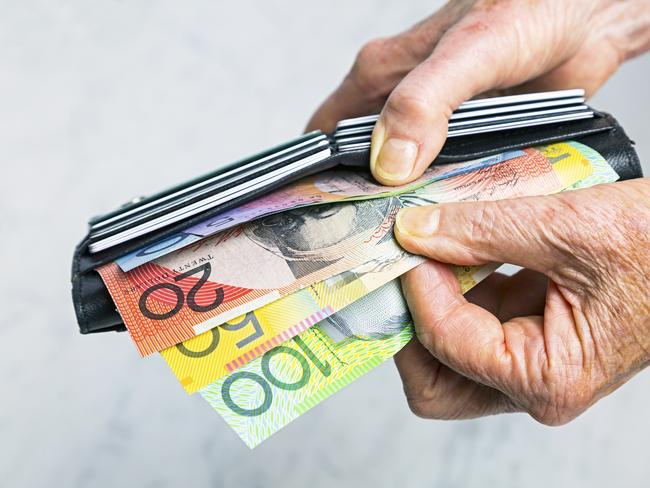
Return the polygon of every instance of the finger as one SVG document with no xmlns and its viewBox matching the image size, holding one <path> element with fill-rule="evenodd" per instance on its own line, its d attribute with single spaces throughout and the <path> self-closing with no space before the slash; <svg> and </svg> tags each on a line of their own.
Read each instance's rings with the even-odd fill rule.
<svg viewBox="0 0 650 488">
<path fill-rule="evenodd" d="M 589 204 L 592 199 L 588 194 L 577 191 L 549 196 L 524 198 L 496 201 L 453 203 L 402 209 L 396 218 L 395 235 L 401 245 L 408 251 L 427 256 L 438 261 L 461 265 L 475 265 L 490 262 L 508 262 L 547 274 L 552 270 L 563 266 L 573 259 L 571 239 L 578 241 L 584 220 L 583 214 L 577 214 L 575 209 L 584 204 Z"/>
<path fill-rule="evenodd" d="M 469 73 L 471 63 L 473 73 L 481 72 L 482 67 L 477 65 L 475 56 L 461 52 L 455 57 L 458 73 L 451 68 L 449 61 L 439 58 L 437 53 L 434 58 L 420 65 L 409 73 L 391 93 L 373 130 L 371 142 L 370 167 L 374 176 L 380 183 L 388 185 L 398 185 L 406 183 L 420 176 L 436 157 L 447 137 L 448 120 L 454 110 L 464 101 L 488 87 L 492 83 L 493 71 L 489 71 L 483 83 L 479 83 L 480 77 L 456 75 Z"/>
<path fill-rule="evenodd" d="M 403 290 L 412 315 L 419 341 L 440 361 L 459 373 L 475 381 L 507 393 L 518 390 L 511 386 L 525 384 L 526 366 L 528 358 L 521 351 L 544 351 L 544 339 L 541 318 L 521 318 L 502 324 L 496 317 L 477 305 L 467 302 L 460 292 L 460 288 L 450 268 L 446 265 L 433 261 L 427 261 L 402 277 Z M 533 362 L 543 357 L 535 355 Z"/>
<path fill-rule="evenodd" d="M 307 126 L 307 131 L 319 129 L 325 132 L 331 132 L 335 127 L 337 122 L 343 119 L 367 115 L 379 112 L 389 94 L 404 76 L 422 61 L 431 51 L 435 38 L 428 40 L 432 44 L 422 43 L 414 44 L 420 48 L 413 50 L 406 47 L 412 45 L 413 34 L 408 32 L 402 35 L 391 38 L 376 39 L 365 44 L 358 54 L 352 67 L 341 84 L 323 103 L 313 115 Z"/>
<path fill-rule="evenodd" d="M 513 26 L 512 18 L 524 18 L 531 25 L 544 20 L 544 7 L 528 2 L 509 2 L 505 5 L 480 2 L 479 6 L 469 13 L 443 36 L 430 57 L 409 73 L 392 92 L 373 131 L 371 151 L 371 170 L 378 181 L 387 185 L 404 184 L 420 176 L 435 158 L 446 140 L 449 116 L 460 104 L 478 94 L 496 88 L 502 88 L 519 84 L 553 68 L 573 54 L 582 35 L 582 30 L 565 28 L 572 33 L 571 42 L 562 42 L 568 34 L 531 28 L 521 30 Z"/>
<path fill-rule="evenodd" d="M 328 132 L 332 131 L 339 120 L 376 113 L 380 111 L 390 93 L 405 75 L 430 55 L 434 47 L 446 31 L 464 15 L 469 8 L 468 2 L 450 2 L 431 16 L 425 19 L 404 32 L 393 37 L 378 39 L 369 42 L 360 50 L 351 69 L 339 87 L 325 100 L 312 117 L 307 126 L 307 131 L 319 129 Z"/>
<path fill-rule="evenodd" d="M 424 348 L 417 339 L 413 339 L 400 351 L 395 356 L 395 362 L 404 386 L 405 395 L 410 408 L 417 415 L 424 418 L 447 419 L 464 419 L 515 411 L 515 405 L 500 392 L 467 379 L 442 364 Z"/>
</svg>

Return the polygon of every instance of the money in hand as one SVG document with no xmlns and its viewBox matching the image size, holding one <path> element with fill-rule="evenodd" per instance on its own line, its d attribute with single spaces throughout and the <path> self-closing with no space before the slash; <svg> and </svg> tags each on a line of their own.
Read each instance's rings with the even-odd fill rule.
<svg viewBox="0 0 650 488">
<path fill-rule="evenodd" d="M 199 392 L 251 448 L 335 392 L 394 355 L 413 337 L 413 325 L 397 277 L 423 262 L 424 258 L 407 254 L 394 239 L 392 228 L 396 213 L 403 207 L 453 202 L 489 200 L 549 194 L 616 180 L 618 176 L 598 153 L 579 143 L 565 141 L 445 167 L 434 167 L 414 184 L 391 189 L 375 184 L 367 175 L 344 168 L 313 176 L 227 213 L 227 219 L 196 225 L 189 239 L 168 249 L 161 245 L 157 259 L 140 262 L 134 255 L 98 269 L 141 355 L 160 352 L 187 393 Z M 479 267 L 456 267 L 452 268 L 464 293 L 497 269 L 498 263 Z"/>
<path fill-rule="evenodd" d="M 296 418 L 362 374 L 369 371 L 391 357 L 414 336 L 409 313 L 400 291 L 399 281 L 395 280 L 358 300 L 351 305 L 330 316 L 284 345 L 286 349 L 259 358 L 232 374 L 202 389 L 201 394 L 223 417 L 249 447 L 253 447 Z M 564 161 L 568 156 L 574 159 L 573 163 L 553 166 L 562 190 L 581 188 L 604 182 L 615 181 L 618 177 L 602 157 L 590 149 L 576 143 L 568 143 L 571 147 L 548 146 L 541 149 L 557 156 L 556 161 Z M 462 292 L 466 292 L 494 271 L 500 265 L 492 264 L 479 267 L 452 267 Z M 501 181 L 511 181 L 500 189 L 483 185 L 479 191 L 463 190 L 465 196 L 460 200 L 508 198 L 508 192 L 503 192 L 503 187 L 514 186 L 518 176 L 503 168 Z M 293 384 L 288 380 L 299 379 L 295 390 L 285 388 Z M 312 363 L 304 359 L 317 350 Z M 436 192 L 423 190 L 427 198 Z M 349 369 L 341 366 L 349 360 Z M 579 159 L 575 151 L 586 156 Z M 522 167 L 524 172 L 530 172 L 531 168 Z M 359 355 L 349 355 L 354 349 Z M 299 354 L 305 354 L 302 360 L 297 358 Z"/>
</svg>

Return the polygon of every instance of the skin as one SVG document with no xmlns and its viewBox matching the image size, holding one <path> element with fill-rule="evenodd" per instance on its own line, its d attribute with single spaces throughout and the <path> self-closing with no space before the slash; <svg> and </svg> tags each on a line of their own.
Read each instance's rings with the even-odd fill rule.
<svg viewBox="0 0 650 488">
<path fill-rule="evenodd" d="M 647 292 L 650 268 L 650 180 L 640 179 L 545 197 L 441 205 L 401 210 L 395 225 L 395 235 L 405 249 L 432 259 L 402 277 L 403 288 L 418 334 L 395 358 L 410 407 L 420 417 L 448 419 L 468 418 L 522 410 L 546 425 L 566 423 L 650 364 L 650 299 Z M 362 48 L 349 74 L 313 116 L 307 128 L 331 130 L 339 119 L 381 111 L 372 142 L 371 169 L 376 179 L 386 185 L 404 184 L 420 176 L 444 144 L 449 116 L 460 103 L 475 96 L 582 87 L 591 95 L 627 60 L 650 49 L 650 0 L 499 0 L 456 1 L 399 35 L 372 41 Z M 525 268 L 511 277 L 495 274 L 464 296 L 447 264 L 472 265 L 488 262 L 510 262 Z"/>
</svg>

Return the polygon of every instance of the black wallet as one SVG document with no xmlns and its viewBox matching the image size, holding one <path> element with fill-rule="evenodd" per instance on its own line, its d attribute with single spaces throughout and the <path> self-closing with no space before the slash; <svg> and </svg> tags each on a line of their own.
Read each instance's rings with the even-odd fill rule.
<svg viewBox="0 0 650 488">
<path fill-rule="evenodd" d="M 132 202 L 111 213 L 91 220 L 89 233 L 75 249 L 72 266 L 72 296 L 81 334 L 122 330 L 126 329 L 108 292 L 95 268 L 142 247 L 161 240 L 227 210 L 240 205 L 304 176 L 340 165 L 368 168 L 369 154 L 369 137 L 375 118 L 366 117 L 342 122 L 333 134 L 314 132 L 250 158 L 239 161 L 218 172 L 193 180 L 140 201 Z M 503 117 L 467 120 L 467 113 L 477 114 L 482 107 L 469 104 L 459 109 L 456 121 L 450 122 L 450 136 L 457 129 L 456 137 L 449 137 L 433 165 L 473 160 L 511 150 L 573 139 L 598 151 L 623 180 L 644 176 L 632 142 L 611 114 L 596 111 L 584 105 L 564 106 L 562 116 L 549 116 L 547 111 L 533 113 L 532 118 L 537 117 L 540 125 L 524 126 L 511 118 L 507 124 L 502 123 Z M 208 200 L 212 206 L 203 210 L 200 203 Z M 181 194 L 183 207 L 178 209 L 179 199 L 170 198 Z M 162 222 L 159 228 L 151 229 L 150 222 Z M 188 208 L 193 208 L 194 214 L 183 217 Z M 168 217 L 180 213 L 181 217 L 174 221 Z M 526 120 L 531 121 L 531 112 L 527 112 Z M 253 185 L 256 178 L 264 184 Z"/>
</svg>

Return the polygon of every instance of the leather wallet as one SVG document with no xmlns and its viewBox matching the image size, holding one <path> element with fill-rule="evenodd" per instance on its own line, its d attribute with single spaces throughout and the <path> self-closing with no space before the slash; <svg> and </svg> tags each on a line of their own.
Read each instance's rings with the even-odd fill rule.
<svg viewBox="0 0 650 488">
<path fill-rule="evenodd" d="M 145 204 L 131 204 L 115 212 L 90 221 L 90 232 L 75 249 L 72 266 L 72 297 L 81 334 L 125 330 L 124 325 L 107 290 L 95 268 L 146 245 L 160 240 L 229 209 L 240 205 L 301 177 L 340 165 L 368 168 L 369 150 L 368 141 L 350 144 L 351 137 L 341 138 L 347 129 L 341 127 L 334 134 L 324 134 L 317 131 L 266 152 L 230 165 L 228 174 L 242 181 L 251 181 L 245 170 L 255 162 L 258 171 L 260 160 L 267 184 L 235 194 L 232 199 L 154 230 L 102 249 L 91 247 L 99 241 L 92 228 L 103 221 L 107 227 L 116 216 L 132 213 L 136 218 L 140 212 L 148 211 Z M 623 180 L 643 177 L 640 163 L 632 142 L 618 123 L 611 115 L 588 108 L 589 117 L 555 122 L 536 126 L 507 128 L 498 132 L 461 133 L 459 137 L 448 138 L 439 155 L 431 164 L 442 164 L 472 160 L 512 150 L 567 140 L 578 141 L 598 151 Z M 282 166 L 271 162 L 277 161 L 277 154 L 286 154 L 281 165 L 292 164 L 298 161 L 292 151 L 301 152 L 301 157 L 311 157 L 315 164 L 295 167 L 289 176 L 283 176 Z M 232 187 L 221 185 L 216 195 L 233 194 Z M 200 187 L 205 180 L 187 182 L 179 188 Z M 139 228 L 137 219 L 126 227 L 129 233 Z M 179 191 L 177 187 L 155 196 L 163 200 L 173 191 Z M 117 235 L 114 231 L 103 234 L 112 239 Z M 128 216 L 120 222 L 131 222 Z M 160 212 L 163 217 L 170 212 Z M 153 218 L 160 218 L 154 211 Z"/>
</svg>

